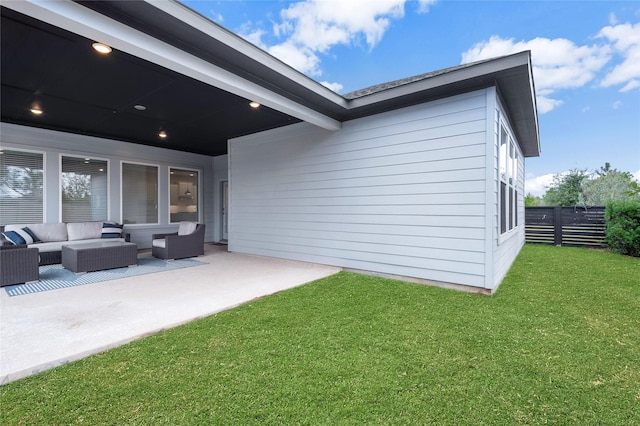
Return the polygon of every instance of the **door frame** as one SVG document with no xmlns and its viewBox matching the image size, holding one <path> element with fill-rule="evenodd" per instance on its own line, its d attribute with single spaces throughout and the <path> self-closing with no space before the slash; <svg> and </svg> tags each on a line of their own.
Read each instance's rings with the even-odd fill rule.
<svg viewBox="0 0 640 426">
<path fill-rule="evenodd" d="M 228 242 L 228 221 L 229 217 L 228 213 L 229 203 L 229 184 L 228 180 L 224 180 L 220 182 L 221 196 L 220 224 L 221 238 L 221 242 Z"/>
</svg>

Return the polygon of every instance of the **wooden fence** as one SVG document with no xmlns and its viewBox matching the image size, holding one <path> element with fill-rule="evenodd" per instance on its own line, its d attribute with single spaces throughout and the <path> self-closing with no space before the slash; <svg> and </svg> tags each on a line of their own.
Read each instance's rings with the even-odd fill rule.
<svg viewBox="0 0 640 426">
<path fill-rule="evenodd" d="M 526 243 L 535 243 L 587 247 L 606 247 L 605 235 L 606 231 L 605 220 L 605 207 L 561 207 L 526 207 L 525 214 Z"/>
</svg>

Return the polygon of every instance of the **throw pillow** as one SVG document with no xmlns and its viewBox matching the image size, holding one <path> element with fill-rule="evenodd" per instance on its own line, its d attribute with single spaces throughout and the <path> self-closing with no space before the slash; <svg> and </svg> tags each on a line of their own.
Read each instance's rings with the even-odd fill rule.
<svg viewBox="0 0 640 426">
<path fill-rule="evenodd" d="M 122 236 L 123 225 L 115 223 L 103 223 L 102 229 L 101 238 L 121 238 Z"/>
<path fill-rule="evenodd" d="M 196 231 L 197 226 L 197 223 L 193 222 L 184 221 L 179 223 L 178 235 L 180 236 L 189 235 Z"/>
<path fill-rule="evenodd" d="M 24 227 L 24 228 L 12 231 L 7 231 L 3 232 L 3 236 L 14 244 L 18 245 L 23 244 L 31 244 L 36 243 L 41 241 L 28 227 Z"/>
</svg>

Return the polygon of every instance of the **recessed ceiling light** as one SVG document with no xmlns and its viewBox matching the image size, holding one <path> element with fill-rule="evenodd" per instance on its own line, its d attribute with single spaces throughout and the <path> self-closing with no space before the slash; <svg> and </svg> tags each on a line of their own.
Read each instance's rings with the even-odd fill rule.
<svg viewBox="0 0 640 426">
<path fill-rule="evenodd" d="M 96 42 L 97 43 L 93 43 L 92 46 L 96 51 L 102 54 L 108 54 L 112 52 L 112 48 L 105 44 Z"/>
<path fill-rule="evenodd" d="M 250 107 L 253 108 L 257 108 L 261 106 L 260 103 L 256 102 L 257 101 L 253 101 L 249 103 Z"/>
<path fill-rule="evenodd" d="M 166 138 L 168 136 L 166 132 L 164 131 L 160 131 L 158 134 L 159 137 L 162 138 Z"/>
<path fill-rule="evenodd" d="M 30 109 L 30 112 L 35 115 L 39 115 L 43 114 L 43 112 L 39 107 L 35 107 Z"/>
<path fill-rule="evenodd" d="M 134 106 L 135 109 L 141 111 L 143 111 L 147 109 L 147 107 L 143 105 L 138 104 Z"/>
</svg>

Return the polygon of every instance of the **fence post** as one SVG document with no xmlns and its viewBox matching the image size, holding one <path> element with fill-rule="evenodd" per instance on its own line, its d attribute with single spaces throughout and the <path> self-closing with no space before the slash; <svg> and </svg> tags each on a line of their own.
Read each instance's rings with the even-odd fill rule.
<svg viewBox="0 0 640 426">
<path fill-rule="evenodd" d="M 557 247 L 562 245 L 562 230 L 563 222 L 562 207 L 557 205 L 554 209 L 554 243 Z"/>
</svg>

